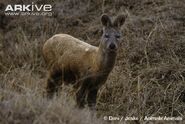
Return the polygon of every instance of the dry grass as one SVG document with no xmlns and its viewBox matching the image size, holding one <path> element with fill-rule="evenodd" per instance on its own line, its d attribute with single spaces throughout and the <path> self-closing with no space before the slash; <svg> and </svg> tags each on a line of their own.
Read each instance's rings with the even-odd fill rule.
<svg viewBox="0 0 185 124">
<path fill-rule="evenodd" d="M 184 117 L 185 113 L 185 104 L 182 100 L 181 95 L 185 88 L 185 18 L 184 14 L 185 10 L 185 2 L 182 0 L 127 0 L 105 0 L 101 1 L 95 0 L 81 1 L 77 0 L 59 1 L 59 0 L 54 3 L 49 0 L 40 0 L 40 3 L 51 3 L 54 7 L 54 17 L 48 17 L 37 16 L 27 17 L 9 17 L 3 16 L 3 12 L 0 13 L 0 123 L 5 124 L 13 123 L 22 124 L 40 123 L 49 124 L 53 123 L 68 124 L 93 124 L 108 123 L 102 118 L 109 115 L 122 117 L 133 116 L 137 117 L 152 116 Z M 97 108 L 96 113 L 87 109 L 82 110 L 76 109 L 74 100 L 67 92 L 63 91 L 60 96 L 56 97 L 52 100 L 47 100 L 44 96 L 47 72 L 41 51 L 42 46 L 45 41 L 54 34 L 59 33 L 67 33 L 79 38 L 96 46 L 101 35 L 101 26 L 99 18 L 103 11 L 112 15 L 116 15 L 124 12 L 128 14 L 126 23 L 122 30 L 123 34 L 123 39 L 115 67 L 109 77 L 108 81 L 101 89 L 99 93 Z M 140 123 L 153 124 L 170 123 L 183 123 L 184 121 L 142 121 Z M 3 0 L 0 5 L 0 9 L 3 10 L 3 5 L 11 2 Z M 109 123 L 139 123 L 134 121 L 125 122 L 113 121 Z M 16 0 L 15 3 L 21 2 Z"/>
</svg>

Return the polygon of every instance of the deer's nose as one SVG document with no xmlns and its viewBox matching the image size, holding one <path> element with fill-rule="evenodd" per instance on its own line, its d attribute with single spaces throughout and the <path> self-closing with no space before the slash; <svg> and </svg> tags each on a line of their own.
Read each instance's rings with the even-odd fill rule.
<svg viewBox="0 0 185 124">
<path fill-rule="evenodd" d="M 113 43 L 112 43 L 109 45 L 109 49 L 113 49 L 112 50 L 116 49 L 116 45 Z"/>
</svg>

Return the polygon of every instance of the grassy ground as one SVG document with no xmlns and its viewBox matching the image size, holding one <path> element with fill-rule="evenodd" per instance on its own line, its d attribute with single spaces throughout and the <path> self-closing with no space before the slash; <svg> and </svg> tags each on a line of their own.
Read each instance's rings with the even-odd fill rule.
<svg viewBox="0 0 185 124">
<path fill-rule="evenodd" d="M 107 123 L 108 121 L 103 120 L 104 116 L 127 117 L 137 117 L 141 118 L 147 116 L 151 116 L 156 117 L 160 116 L 175 117 L 180 117 L 184 118 L 185 112 L 185 104 L 183 101 L 183 92 L 185 89 L 185 17 L 185 2 L 182 0 L 128 0 L 86 0 L 58 0 L 54 2 L 50 0 L 41 0 L 36 3 L 51 3 L 53 7 L 53 17 L 43 16 L 3 16 L 4 7 L 8 4 L 13 2 L 2 0 L 0 3 L 0 98 L 0 123 L 5 124 L 13 123 L 20 124 L 42 123 L 47 124 L 55 123 L 68 124 L 96 124 Z M 122 29 L 123 36 L 120 50 L 117 59 L 116 64 L 106 83 L 101 89 L 98 96 L 97 112 L 91 111 L 87 109 L 80 110 L 75 107 L 74 99 L 66 91 L 62 91 L 61 95 L 51 100 L 47 100 L 44 96 L 47 73 L 44 61 L 42 57 L 41 49 L 43 44 L 48 38 L 57 33 L 67 33 L 85 41 L 93 45 L 98 45 L 101 34 L 102 27 L 100 21 L 100 17 L 102 13 L 107 13 L 113 17 L 120 13 L 127 13 L 128 17 L 125 24 Z M 142 118 L 140 122 L 130 121 L 110 121 L 110 123 L 142 123 L 150 124 L 169 123 L 183 123 L 183 121 L 144 121 Z M 15 0 L 14 3 L 29 3 L 29 1 L 25 1 Z"/>
</svg>

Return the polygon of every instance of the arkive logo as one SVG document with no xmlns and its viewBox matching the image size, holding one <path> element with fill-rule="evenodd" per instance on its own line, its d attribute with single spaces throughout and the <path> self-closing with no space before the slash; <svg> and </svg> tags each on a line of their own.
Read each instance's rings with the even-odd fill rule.
<svg viewBox="0 0 185 124">
<path fill-rule="evenodd" d="M 47 15 L 51 16 L 52 14 L 52 5 L 48 4 L 39 4 L 39 5 L 32 2 L 31 4 L 26 4 L 28 5 L 22 4 L 13 4 L 15 5 L 8 4 L 5 9 L 5 15 L 37 15 L 35 16 L 42 15 Z"/>
</svg>

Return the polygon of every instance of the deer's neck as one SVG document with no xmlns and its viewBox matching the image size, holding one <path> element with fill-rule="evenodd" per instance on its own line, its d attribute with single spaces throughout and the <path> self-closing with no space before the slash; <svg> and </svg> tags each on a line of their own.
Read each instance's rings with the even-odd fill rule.
<svg viewBox="0 0 185 124">
<path fill-rule="evenodd" d="M 99 69 L 105 73 L 109 74 L 112 69 L 113 69 L 115 62 L 117 53 L 115 52 L 110 52 L 106 51 L 103 49 L 101 48 L 103 47 L 99 46 L 98 51 L 97 57 L 99 68 Z"/>
</svg>

